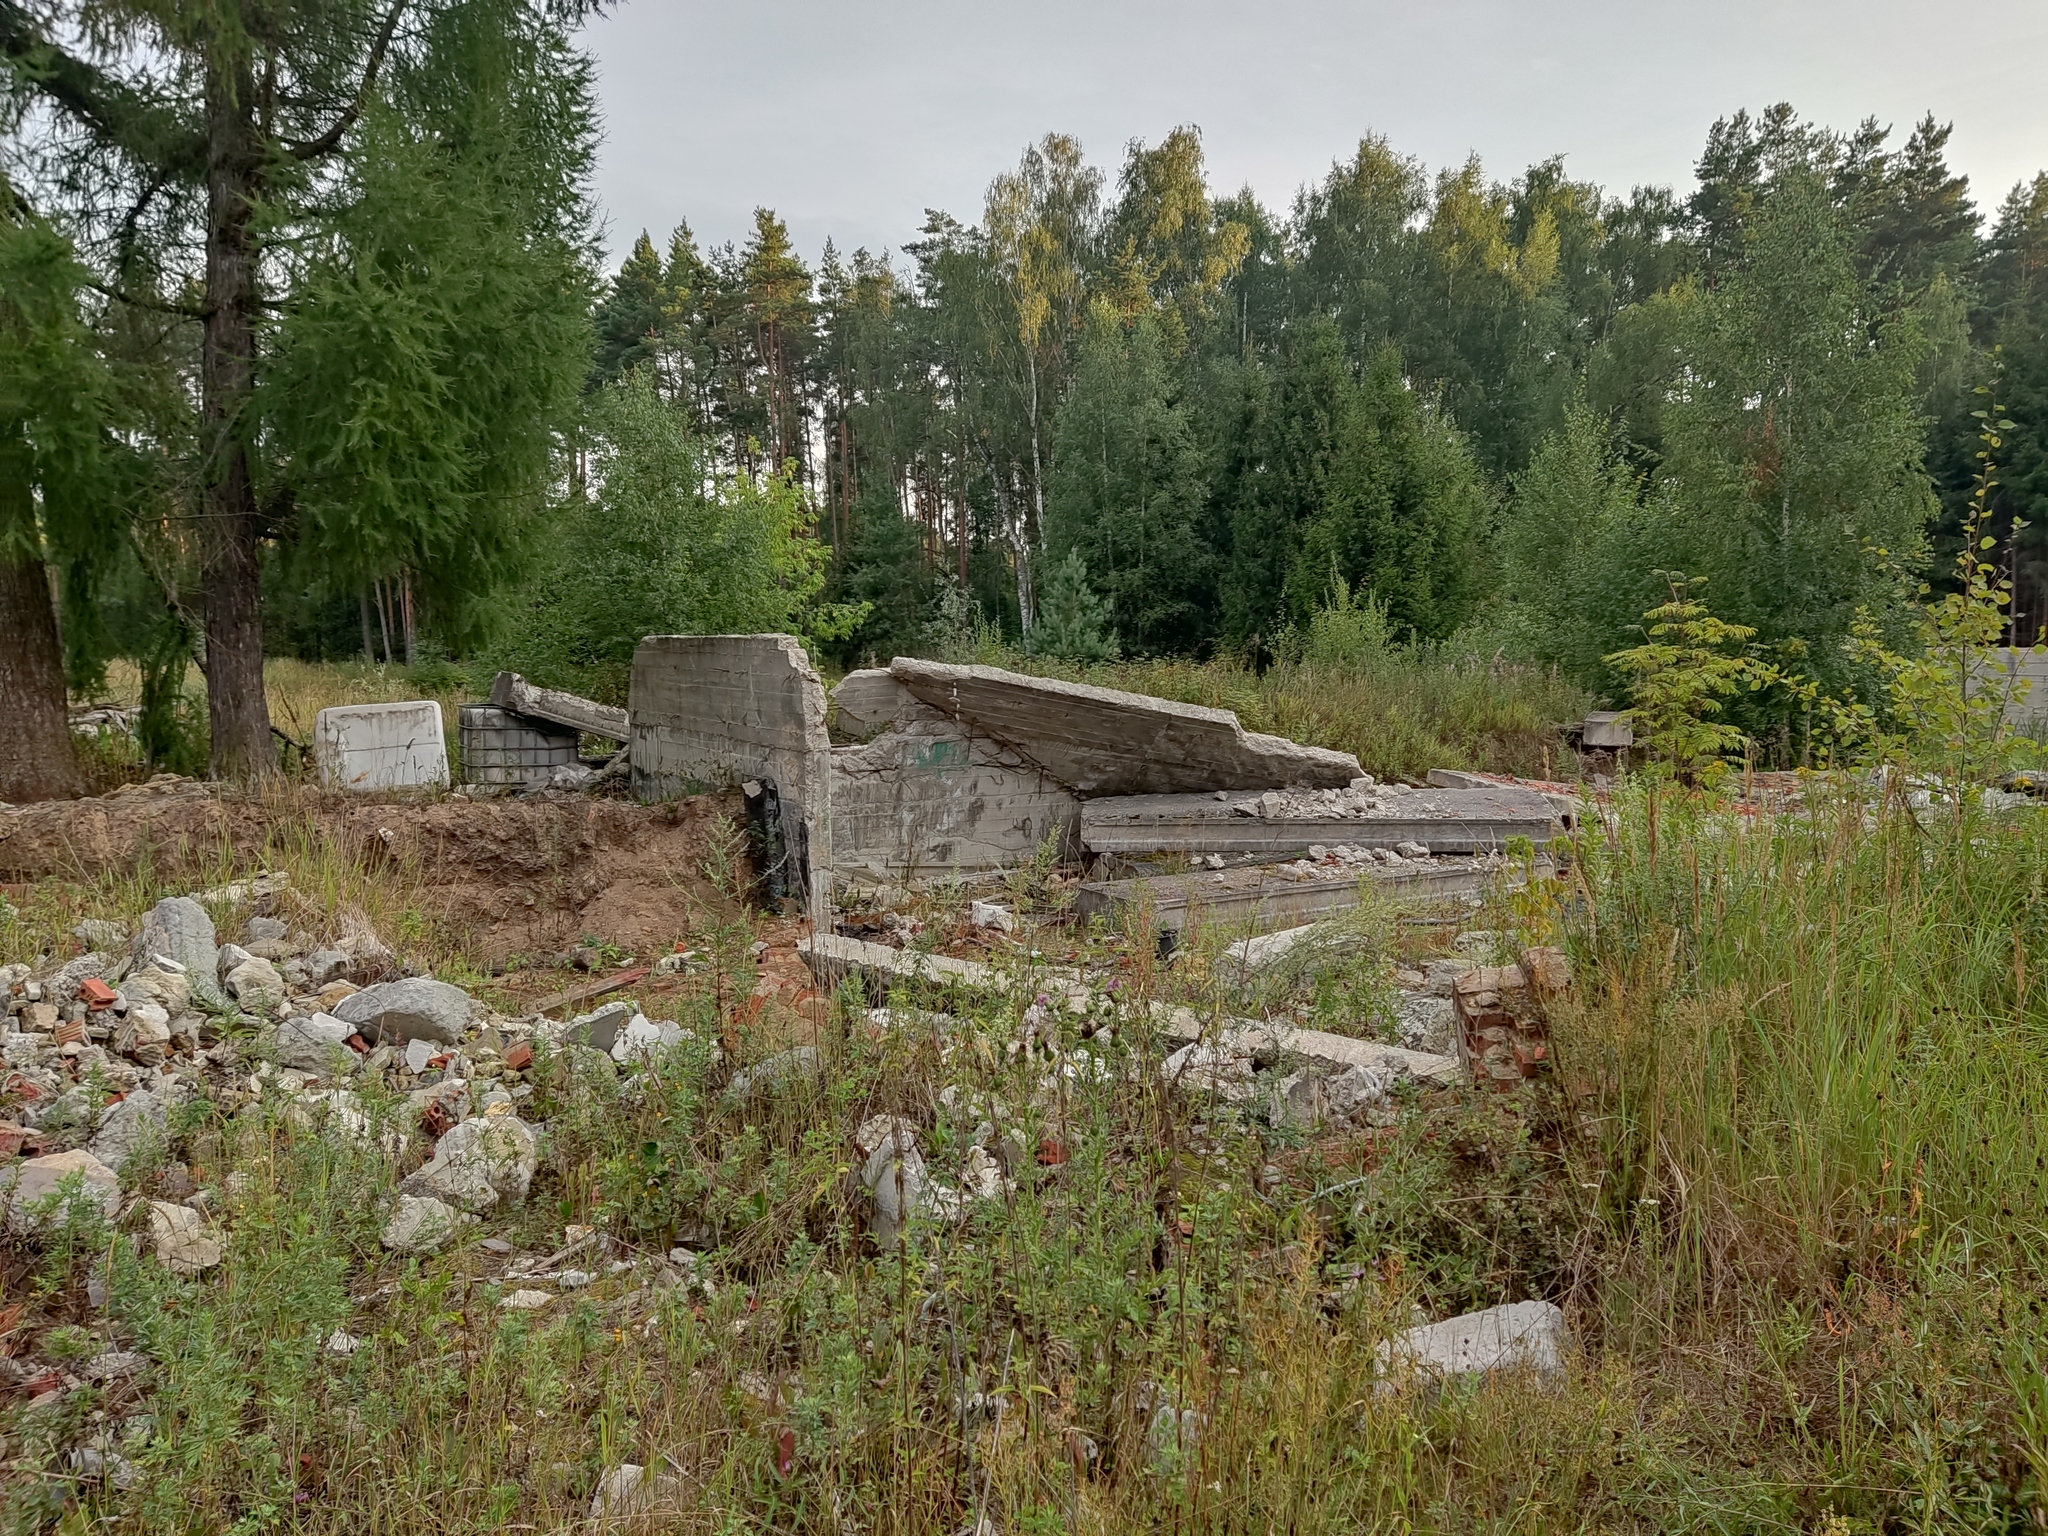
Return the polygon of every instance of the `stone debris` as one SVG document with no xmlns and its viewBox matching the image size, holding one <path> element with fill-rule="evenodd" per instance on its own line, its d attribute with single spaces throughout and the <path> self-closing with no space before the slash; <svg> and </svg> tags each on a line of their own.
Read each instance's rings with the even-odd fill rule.
<svg viewBox="0 0 2048 1536">
<path fill-rule="evenodd" d="M 370 986 L 340 1001 L 331 1011 L 334 1017 L 355 1027 L 368 1043 L 422 1039 L 445 1045 L 458 1045 L 475 1009 L 469 995 L 451 984 L 428 978 L 416 977 Z"/>
<path fill-rule="evenodd" d="M 970 902 L 969 920 L 972 927 L 1013 933 L 1017 927 L 1016 914 L 1008 908 L 996 903 L 975 900 Z"/>
<path fill-rule="evenodd" d="M 361 1346 L 361 1340 L 342 1329 L 338 1328 L 331 1332 L 325 1343 L 326 1353 L 345 1358 L 354 1355 Z"/>
<path fill-rule="evenodd" d="M 346 1042 L 358 1033 L 355 1026 L 325 1013 L 289 1018 L 277 1027 L 276 1052 L 279 1064 L 323 1078 L 350 1075 L 360 1064 L 360 1060 Z M 423 1041 L 408 1044 L 408 1052 Z M 416 1073 L 423 1067 L 410 1067 Z"/>
<path fill-rule="evenodd" d="M 566 727 L 570 730 L 622 743 L 629 739 L 628 710 L 605 705 L 558 690 L 537 687 L 516 673 L 503 670 L 496 675 L 489 700 L 492 708 L 530 719 Z"/>
<path fill-rule="evenodd" d="M 682 1480 L 670 1471 L 651 1475 L 647 1468 L 633 1463 L 624 1463 L 608 1471 L 600 1481 L 589 1506 L 589 1519 L 595 1523 L 624 1522 L 649 1515 L 665 1504 L 676 1502 L 683 1489 Z"/>
<path fill-rule="evenodd" d="M 734 1102 L 744 1102 L 757 1093 L 774 1091 L 786 1084 L 814 1080 L 823 1074 L 823 1057 L 817 1046 L 800 1046 L 774 1055 L 734 1073 L 727 1083 L 725 1097 Z"/>
<path fill-rule="evenodd" d="M 523 1203 L 539 1161 L 539 1139 L 535 1129 L 513 1115 L 483 1115 L 464 1120 L 441 1137 L 432 1160 L 401 1183 L 403 1193 L 436 1199 L 474 1214 L 490 1210 L 502 1201 L 512 1204 Z"/>
<path fill-rule="evenodd" d="M 224 976 L 225 987 L 245 1013 L 261 1017 L 270 1015 L 284 1000 L 286 993 L 285 983 L 273 964 L 269 960 L 251 956 L 243 960 Z"/>
<path fill-rule="evenodd" d="M 217 1266 L 223 1257 L 220 1242 L 205 1230 L 201 1213 L 191 1207 L 153 1199 L 149 1204 L 150 1233 L 156 1259 L 175 1274 L 194 1275 Z"/>
<path fill-rule="evenodd" d="M 88 1147 L 90 1154 L 105 1166 L 118 1172 L 124 1169 L 136 1152 L 154 1143 L 161 1144 L 168 1124 L 168 1107 L 162 1099 L 150 1092 L 134 1092 L 106 1110 Z"/>
<path fill-rule="evenodd" d="M 555 1298 L 552 1293 L 535 1289 L 517 1289 L 503 1296 L 498 1304 L 501 1309 L 516 1311 L 536 1311 L 549 1306 Z"/>
<path fill-rule="evenodd" d="M 427 1254 L 438 1250 L 451 1240 L 459 1223 L 467 1218 L 445 1202 L 433 1197 L 401 1194 L 380 1235 L 381 1245 L 398 1253 Z"/>
<path fill-rule="evenodd" d="M 1564 1314 L 1555 1304 L 1544 1301 L 1523 1301 L 1412 1328 L 1395 1339 L 1383 1342 L 1376 1351 L 1384 1385 L 1392 1385 L 1403 1373 L 1437 1379 L 1525 1370 L 1552 1381 L 1562 1375 L 1572 1339 Z"/>
<path fill-rule="evenodd" d="M 4 1204 L 6 1231 L 15 1236 L 36 1237 L 62 1225 L 75 1200 L 77 1208 L 95 1210 L 100 1216 L 111 1219 L 121 1203 L 118 1175 L 89 1151 L 77 1150 L 41 1156 L 0 1168 L 0 1204 Z"/>
</svg>

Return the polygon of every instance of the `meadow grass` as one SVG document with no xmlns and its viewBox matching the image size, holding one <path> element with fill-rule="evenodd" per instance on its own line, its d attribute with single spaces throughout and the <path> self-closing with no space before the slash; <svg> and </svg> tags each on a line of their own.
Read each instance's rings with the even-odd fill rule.
<svg viewBox="0 0 2048 1536">
<path fill-rule="evenodd" d="M 1391 1128 L 1307 1138 L 1162 1085 L 1144 1007 L 1159 998 L 1222 1014 L 1246 993 L 1202 948 L 1173 967 L 1113 932 L 1038 930 L 1119 979 L 1127 1015 L 1099 1073 L 1046 1087 L 1043 1062 L 1006 1054 L 1018 1001 L 897 994 L 894 1007 L 944 1006 L 953 1023 L 871 1033 L 851 992 L 822 1036 L 827 1072 L 742 1107 L 702 1046 L 627 1084 L 544 1066 L 548 1159 L 531 1201 L 487 1228 L 533 1253 L 558 1246 L 563 1222 L 594 1222 L 642 1264 L 684 1234 L 703 1252 L 695 1280 L 602 1282 L 527 1315 L 495 1307 L 509 1284 L 473 1243 L 418 1261 L 379 1249 L 376 1225 L 404 1161 L 260 1096 L 230 1113 L 195 1105 L 181 1127 L 195 1178 L 219 1192 L 230 1243 L 220 1272 L 181 1281 L 106 1238 L 51 1249 L 17 1284 L 64 1298 L 97 1272 L 116 1298 L 97 1331 L 158 1361 L 149 1421 L 123 1449 L 146 1473 L 127 1493 L 88 1490 L 70 1523 L 146 1530 L 477 1531 L 574 1526 L 605 1468 L 632 1460 L 670 1479 L 640 1529 L 812 1531 L 1268 1531 L 1993 1532 L 2032 1527 L 2047 1510 L 2039 1109 L 2048 1086 L 2039 962 L 2048 840 L 2031 817 L 1922 824 L 1897 805 L 1819 792 L 1805 815 L 1756 822 L 1722 801 L 1628 789 L 1553 887 L 1506 896 L 1469 921 L 1567 945 L 1576 980 L 1554 1017 L 1556 1072 L 1520 1093 L 1412 1096 Z M 871 1248 L 847 1143 L 853 1126 L 877 1111 L 908 1115 L 941 1178 L 985 1115 L 1066 1152 L 961 1221 L 918 1221 L 898 1252 Z M 1566 1378 L 1384 1390 L 1374 1348 L 1408 1322 L 1535 1295 L 1564 1303 L 1581 1345 Z M 87 1393 L 56 1424 L 8 1411 L 17 1525 L 55 1517 L 54 1449 L 90 1427 Z M 132 915 L 157 889 L 146 882 L 29 902 L 7 948 L 83 909 Z M 294 886 L 309 899 L 404 923 L 403 879 L 382 906 L 368 876 L 306 866 Z M 752 963 L 735 940 L 724 985 L 692 993 L 680 1016 L 707 1040 L 729 1030 Z M 1414 938 L 1371 918 L 1359 944 L 1412 959 Z M 1303 975 L 1291 1002 L 1334 1015 L 1344 1001 Z M 1380 983 L 1360 966 L 1352 1007 L 1369 1014 Z M 347 1357 L 325 1348 L 337 1327 L 363 1341 Z"/>
</svg>

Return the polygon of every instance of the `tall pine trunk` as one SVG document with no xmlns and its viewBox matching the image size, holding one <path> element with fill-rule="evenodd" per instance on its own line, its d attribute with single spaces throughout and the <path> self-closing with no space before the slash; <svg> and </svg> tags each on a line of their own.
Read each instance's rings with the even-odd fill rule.
<svg viewBox="0 0 2048 1536">
<path fill-rule="evenodd" d="M 206 456 L 202 556 L 211 770 L 216 778 L 250 779 L 271 769 L 270 725 L 263 685 L 263 647 L 259 571 L 260 518 L 245 439 L 253 393 L 257 278 L 251 226 L 262 163 L 254 123 L 255 85 L 240 42 L 216 39 L 208 65 L 207 98 L 208 132 L 206 272 L 206 310 L 201 361 L 202 439 Z"/>
<path fill-rule="evenodd" d="M 79 793 L 81 783 L 68 721 L 61 654 L 45 565 L 38 559 L 17 560 L 0 552 L 0 723 L 0 802 L 22 802 L 58 798 Z"/>
</svg>

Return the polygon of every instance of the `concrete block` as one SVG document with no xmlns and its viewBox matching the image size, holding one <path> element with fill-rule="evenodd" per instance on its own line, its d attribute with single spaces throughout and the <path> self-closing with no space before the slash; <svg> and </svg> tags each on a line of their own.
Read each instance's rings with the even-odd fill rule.
<svg viewBox="0 0 2048 1536">
<path fill-rule="evenodd" d="M 831 831 L 831 748 L 826 729 L 826 698 L 823 684 L 795 636 L 773 635 L 648 636 L 635 651 L 629 697 L 631 782 L 640 799 L 652 801 L 689 793 L 703 786 L 726 788 L 769 778 L 776 784 L 789 889 L 804 892 L 813 914 L 829 913 L 833 841 Z"/>
<path fill-rule="evenodd" d="M 1363 773 L 1355 756 L 1245 731 L 1232 712 L 1073 683 L 1026 676 L 995 668 L 896 658 L 889 670 L 911 693 L 965 729 L 1003 743 L 1081 797 L 1177 793 L 1300 785 L 1341 788 Z"/>
<path fill-rule="evenodd" d="M 1526 1301 L 1496 1307 L 1408 1330 L 1398 1338 L 1382 1343 L 1376 1352 L 1382 1373 L 1408 1372 L 1439 1379 L 1470 1374 L 1490 1375 L 1502 1371 L 1527 1370 L 1546 1380 L 1561 1376 L 1571 1340 L 1564 1313 L 1554 1304 L 1542 1301 Z"/>
<path fill-rule="evenodd" d="M 490 701 L 492 707 L 532 719 L 541 720 L 605 739 L 624 742 L 628 733 L 628 711 L 605 705 L 562 691 L 536 687 L 515 672 L 501 671 L 496 675 Z"/>
<path fill-rule="evenodd" d="M 421 701 L 331 707 L 318 712 L 314 734 L 314 754 L 320 782 L 326 787 L 358 791 L 369 791 L 449 785 L 449 769 L 441 712 L 437 701 Z"/>
<path fill-rule="evenodd" d="M 1483 893 L 1490 881 L 1505 880 L 1511 888 L 1523 885 L 1527 865 L 1486 855 L 1436 857 L 1425 861 L 1365 869 L 1348 866 L 1283 864 L 1244 866 L 1219 872 L 1086 882 L 1077 889 L 1076 910 L 1082 917 L 1132 915 L 1149 909 L 1154 926 L 1178 930 L 1196 922 L 1261 931 L 1300 925 L 1323 915 L 1357 907 L 1366 891 L 1377 891 L 1398 900 L 1422 901 Z M 1535 860 L 1539 878 L 1555 873 L 1548 857 Z"/>
<path fill-rule="evenodd" d="M 1560 831 L 1552 805 L 1541 793 L 1517 787 L 1489 785 L 1477 788 L 1408 790 L 1390 786 L 1286 792 L 1237 792 L 1109 797 L 1090 800 L 1081 811 L 1081 840 L 1089 852 L 1139 857 L 1168 853 L 1296 855 L 1315 844 L 1394 848 L 1413 841 L 1433 853 L 1472 853 L 1502 850 L 1512 837 L 1544 842 Z"/>
<path fill-rule="evenodd" d="M 990 739 L 965 732 L 937 712 L 905 694 L 891 724 L 869 743 L 832 749 L 832 801 L 835 868 L 842 873 L 862 871 L 878 879 L 901 879 L 1004 867 L 1025 861 L 1049 834 L 1056 838 L 1063 859 L 1077 853 L 1081 803 L 1073 794 L 1019 754 Z"/>
<path fill-rule="evenodd" d="M 886 669 L 870 668 L 849 672 L 832 692 L 831 698 L 834 709 L 833 729 L 838 734 L 856 741 L 868 740 L 898 722 L 906 710 L 915 706 L 914 696 Z"/>
</svg>

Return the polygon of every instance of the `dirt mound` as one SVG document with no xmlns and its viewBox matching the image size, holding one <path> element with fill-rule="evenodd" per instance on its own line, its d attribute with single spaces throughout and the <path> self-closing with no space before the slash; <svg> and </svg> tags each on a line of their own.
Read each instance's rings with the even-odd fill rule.
<svg viewBox="0 0 2048 1536">
<path fill-rule="evenodd" d="M 12 881 L 141 873 L 210 883 L 251 868 L 289 865 L 328 850 L 416 884 L 419 904 L 467 933 L 466 949 L 481 962 L 562 950 L 587 932 L 640 952 L 661 948 L 730 909 L 703 871 L 738 816 L 737 795 L 703 795 L 655 806 L 579 797 L 527 800 L 371 800 L 292 788 L 243 793 L 169 776 L 88 799 L 0 809 L 0 877 Z"/>
</svg>

